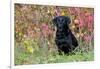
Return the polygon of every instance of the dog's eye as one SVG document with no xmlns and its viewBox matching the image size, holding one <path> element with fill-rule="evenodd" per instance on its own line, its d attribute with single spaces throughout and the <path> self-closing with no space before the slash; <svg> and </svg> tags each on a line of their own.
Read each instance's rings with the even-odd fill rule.
<svg viewBox="0 0 100 69">
<path fill-rule="evenodd" d="M 65 23 L 65 20 L 62 20 L 63 23 Z"/>
<path fill-rule="evenodd" d="M 60 18 L 59 20 L 58 18 L 57 23 L 61 22 Z"/>
</svg>

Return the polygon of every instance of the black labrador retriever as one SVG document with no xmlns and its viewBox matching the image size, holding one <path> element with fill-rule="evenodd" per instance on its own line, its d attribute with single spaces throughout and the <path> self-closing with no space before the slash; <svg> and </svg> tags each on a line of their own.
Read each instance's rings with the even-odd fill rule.
<svg viewBox="0 0 100 69">
<path fill-rule="evenodd" d="M 74 35 L 72 33 L 69 27 L 70 22 L 71 24 L 71 19 L 67 16 L 58 16 L 54 18 L 53 21 L 54 24 L 57 28 L 55 41 L 58 48 L 58 51 L 59 53 L 64 52 L 64 54 L 66 54 L 72 51 L 78 46 L 78 42 Z"/>
</svg>

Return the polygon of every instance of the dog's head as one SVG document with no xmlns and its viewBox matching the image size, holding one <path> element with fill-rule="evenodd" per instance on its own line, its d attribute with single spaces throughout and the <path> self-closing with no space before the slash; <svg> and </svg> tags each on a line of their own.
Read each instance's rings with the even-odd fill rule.
<svg viewBox="0 0 100 69">
<path fill-rule="evenodd" d="M 67 26 L 71 23 L 71 19 L 67 16 L 57 16 L 59 17 L 55 17 L 53 20 L 54 25 L 56 25 L 57 29 L 62 29 L 66 27 L 67 28 L 69 27 Z"/>
</svg>

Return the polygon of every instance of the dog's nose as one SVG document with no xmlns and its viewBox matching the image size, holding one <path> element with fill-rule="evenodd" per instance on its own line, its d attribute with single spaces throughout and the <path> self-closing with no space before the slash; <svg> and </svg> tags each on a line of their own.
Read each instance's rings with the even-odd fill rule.
<svg viewBox="0 0 100 69">
<path fill-rule="evenodd" d="M 63 30 L 62 27 L 59 27 L 58 30 L 61 31 Z"/>
<path fill-rule="evenodd" d="M 59 29 L 62 29 L 62 27 L 60 23 L 58 26 Z"/>
</svg>

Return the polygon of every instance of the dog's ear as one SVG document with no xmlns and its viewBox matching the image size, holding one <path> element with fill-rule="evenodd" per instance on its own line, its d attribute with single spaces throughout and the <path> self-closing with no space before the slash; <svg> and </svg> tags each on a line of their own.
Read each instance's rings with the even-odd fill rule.
<svg viewBox="0 0 100 69">
<path fill-rule="evenodd" d="M 57 25 L 57 18 L 55 17 L 52 21 L 55 26 Z"/>
<path fill-rule="evenodd" d="M 70 17 L 66 16 L 65 19 L 67 24 L 69 25 L 71 22 L 71 21 Z"/>
</svg>

